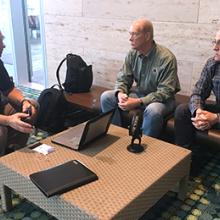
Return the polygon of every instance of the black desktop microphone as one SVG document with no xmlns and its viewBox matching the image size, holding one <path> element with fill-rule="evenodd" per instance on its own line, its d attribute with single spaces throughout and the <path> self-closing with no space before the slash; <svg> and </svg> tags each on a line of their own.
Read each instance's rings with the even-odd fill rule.
<svg viewBox="0 0 220 220">
<path fill-rule="evenodd" d="M 128 150 L 129 151 L 135 153 L 139 153 L 143 151 L 144 149 L 144 148 L 141 144 L 142 131 L 143 113 L 144 112 L 140 109 L 136 109 L 131 111 L 130 111 L 129 115 L 130 114 L 132 118 L 131 123 L 129 127 L 129 136 L 132 136 L 131 144 L 129 144 L 127 148 Z M 138 139 L 138 143 L 134 143 L 136 139 L 137 141 Z"/>
</svg>

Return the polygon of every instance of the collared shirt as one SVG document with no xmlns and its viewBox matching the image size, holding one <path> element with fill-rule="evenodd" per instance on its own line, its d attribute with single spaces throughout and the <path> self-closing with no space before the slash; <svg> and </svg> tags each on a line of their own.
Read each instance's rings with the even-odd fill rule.
<svg viewBox="0 0 220 220">
<path fill-rule="evenodd" d="M 193 116 L 195 112 L 198 108 L 204 109 L 205 101 L 210 95 L 212 91 L 216 99 L 216 104 L 220 106 L 220 62 L 215 61 L 214 58 L 210 58 L 206 63 L 202 71 L 201 75 L 194 88 L 190 99 L 189 108 Z"/>
<path fill-rule="evenodd" d="M 180 87 L 179 80 L 177 74 L 177 64 L 175 56 L 166 48 L 158 44 L 154 43 L 154 45 L 147 55 L 140 54 L 137 50 L 131 49 L 128 53 L 125 59 L 123 66 L 118 75 L 116 82 L 115 89 L 119 91 L 122 91 L 127 94 L 131 92 L 130 90 L 134 82 L 136 83 L 135 87 L 138 94 L 140 94 L 143 103 L 146 105 L 153 102 L 160 102 L 165 103 L 169 98 L 174 98 L 175 93 L 179 91 Z"/>
</svg>

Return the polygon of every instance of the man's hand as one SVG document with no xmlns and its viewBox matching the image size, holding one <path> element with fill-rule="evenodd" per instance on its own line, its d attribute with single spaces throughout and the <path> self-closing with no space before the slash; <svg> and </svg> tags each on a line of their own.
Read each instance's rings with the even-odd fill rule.
<svg viewBox="0 0 220 220">
<path fill-rule="evenodd" d="M 218 122 L 218 115 L 215 113 L 210 112 L 205 110 L 203 110 L 199 108 L 199 109 L 196 110 L 196 116 L 193 118 L 191 118 L 192 122 L 192 123 L 196 129 L 204 131 L 205 130 L 209 129 L 215 124 Z"/>
<path fill-rule="evenodd" d="M 22 121 L 22 119 L 24 119 L 28 117 L 29 115 L 25 113 L 15 113 L 15 114 L 8 116 L 8 126 L 9 126 L 15 129 L 16 130 L 17 130 L 24 133 L 29 133 L 33 132 L 33 126 L 28 123 Z"/>
<path fill-rule="evenodd" d="M 128 97 L 126 101 L 120 102 L 118 104 L 119 108 L 123 110 L 124 111 L 128 110 L 127 111 L 134 109 L 139 106 L 140 106 L 140 100 L 141 99 L 137 98 Z"/>
<path fill-rule="evenodd" d="M 35 120 L 37 113 L 37 111 L 33 104 L 28 100 L 24 100 L 22 107 L 22 111 L 23 113 L 27 113 L 32 112 L 30 113 L 32 114 L 27 116 L 28 120 L 28 122 L 33 123 L 34 119 Z"/>
<path fill-rule="evenodd" d="M 128 99 L 128 95 L 124 93 L 120 92 L 118 94 L 118 99 L 119 103 L 123 103 L 127 101 Z"/>
</svg>

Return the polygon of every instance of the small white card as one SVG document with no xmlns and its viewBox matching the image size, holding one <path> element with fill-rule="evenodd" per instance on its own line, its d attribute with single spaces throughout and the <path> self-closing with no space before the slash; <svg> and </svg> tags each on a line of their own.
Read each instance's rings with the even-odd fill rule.
<svg viewBox="0 0 220 220">
<path fill-rule="evenodd" d="M 43 154 L 46 155 L 53 152 L 54 150 L 55 152 L 55 148 L 51 146 L 44 144 L 42 144 L 33 149 L 35 151 Z"/>
</svg>

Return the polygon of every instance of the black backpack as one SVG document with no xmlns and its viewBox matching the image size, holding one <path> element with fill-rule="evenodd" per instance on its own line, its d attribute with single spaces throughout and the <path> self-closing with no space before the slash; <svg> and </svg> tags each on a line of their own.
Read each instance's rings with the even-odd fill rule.
<svg viewBox="0 0 220 220">
<path fill-rule="evenodd" d="M 64 97 L 63 90 L 59 88 L 55 88 L 56 84 L 50 88 L 43 90 L 38 98 L 39 108 L 38 116 L 36 124 L 36 127 L 48 132 L 55 133 L 59 132 L 65 129 L 65 109 L 68 103 L 67 102 Z"/>
<path fill-rule="evenodd" d="M 66 60 L 67 68 L 65 82 L 61 85 L 63 85 L 65 91 L 69 93 L 74 93 L 89 92 L 90 89 L 92 84 L 93 78 L 92 65 L 88 66 L 84 60 L 78 55 L 72 54 L 67 54 L 66 56 L 61 62 L 58 68 L 58 72 L 64 61 Z M 59 86 L 61 84 L 58 77 Z"/>
<path fill-rule="evenodd" d="M 54 133 L 60 132 L 66 128 L 65 125 L 66 113 L 69 104 L 66 100 L 64 96 L 64 92 L 86 92 L 90 89 L 92 82 L 92 68 L 90 65 L 89 68 L 80 56 L 71 54 L 67 54 L 65 58 L 61 61 L 57 69 L 56 74 L 58 84 L 54 85 L 50 88 L 48 88 L 42 91 L 38 99 L 39 106 L 40 106 L 39 110 L 38 117 L 36 124 L 36 127 L 49 132 Z M 65 60 L 67 60 L 67 69 L 66 78 L 63 86 L 60 81 L 59 72 L 62 65 Z M 58 86 L 58 88 L 54 87 Z"/>
</svg>

